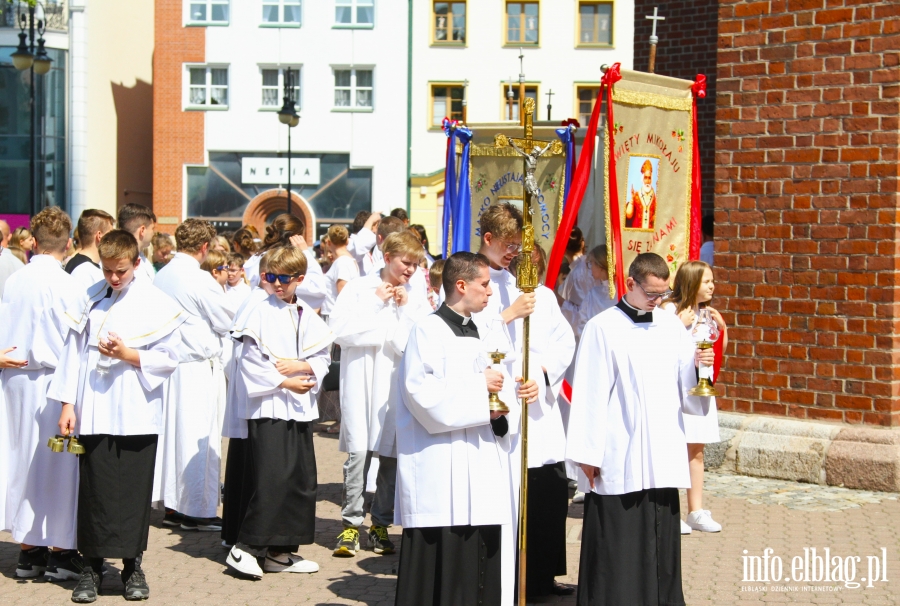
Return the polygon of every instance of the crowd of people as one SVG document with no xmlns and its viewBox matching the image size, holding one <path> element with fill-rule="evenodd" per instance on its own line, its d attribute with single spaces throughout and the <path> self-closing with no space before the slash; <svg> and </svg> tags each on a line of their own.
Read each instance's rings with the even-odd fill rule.
<svg viewBox="0 0 900 606">
<path fill-rule="evenodd" d="M 529 597 L 572 594 L 554 578 L 566 574 L 566 520 L 571 492 L 585 507 L 578 604 L 683 603 L 680 568 L 680 534 L 722 529 L 702 506 L 703 444 L 719 440 L 714 398 L 689 396 L 701 366 L 714 366 L 713 350 L 698 349 L 690 333 L 707 308 L 724 334 L 722 315 L 708 306 L 715 290 L 710 265 L 698 260 L 683 264 L 673 277 L 665 260 L 649 252 L 638 256 L 629 269 L 625 294 L 610 289 L 607 247 L 586 248 L 579 229 L 572 231 L 559 283 L 524 294 L 516 285 L 515 271 L 522 249 L 522 215 L 515 206 L 500 202 L 481 214 L 479 251 L 434 259 L 423 226 L 410 225 L 405 210 L 358 214 L 351 225 L 333 224 L 319 241 L 309 243 L 303 218 L 282 213 L 261 234 L 251 225 L 223 235 L 204 219 L 186 219 L 172 235 L 156 232 L 156 217 L 147 206 L 125 204 L 116 216 L 86 209 L 75 224 L 60 208 L 46 207 L 21 234 L 0 222 L 0 319 L 7 328 L 0 346 L 0 438 L 10 447 L 0 451 L 0 523 L 21 546 L 16 576 L 77 581 L 71 600 L 85 604 L 97 599 L 108 559 L 121 559 L 126 600 L 146 600 L 151 593 L 142 566 L 152 507 L 164 509 L 163 525 L 191 531 L 220 532 L 228 567 L 243 578 L 262 578 L 265 573 L 314 573 L 320 568 L 298 552 L 314 540 L 317 479 L 313 429 L 330 394 L 340 403 L 330 414 L 346 461 L 343 466 L 342 531 L 334 540 L 334 557 L 354 557 L 363 543 L 380 555 L 398 551 L 387 530 L 402 525 L 396 598 L 397 605 L 512 604 L 517 591 L 517 533 L 522 454 L 521 414 L 529 415 L 526 590 Z M 376 481 L 364 540 L 367 477 Z M 688 517 L 681 519 L 678 488 L 688 489 Z M 532 260 L 544 275 L 547 256 L 537 245 Z M 524 369 L 525 318 L 530 318 L 528 367 Z M 222 487 L 222 438 L 229 439 Z M 505 407 L 490 407 L 488 395 L 495 394 Z"/>
</svg>

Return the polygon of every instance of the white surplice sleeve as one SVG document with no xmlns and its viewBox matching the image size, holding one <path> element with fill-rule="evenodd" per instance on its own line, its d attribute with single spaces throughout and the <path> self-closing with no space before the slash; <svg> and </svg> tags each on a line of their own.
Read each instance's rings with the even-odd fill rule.
<svg viewBox="0 0 900 606">
<path fill-rule="evenodd" d="M 430 335 L 421 323 L 412 331 L 402 362 L 404 382 L 402 389 L 405 403 L 412 416 L 431 434 L 441 433 L 489 424 L 490 414 L 487 402 L 485 379 L 483 373 L 476 370 L 475 360 L 447 359 L 446 354 L 456 345 L 452 342 L 465 337 Z"/>
<path fill-rule="evenodd" d="M 547 378 L 549 382 L 548 388 L 552 397 L 551 401 L 554 405 L 560 392 L 565 374 L 574 356 L 576 344 L 573 331 L 563 316 L 552 292 L 546 289 L 550 312 L 545 320 L 549 322 L 549 341 L 547 348 L 549 355 L 542 356 L 540 362 L 542 367 L 546 369 Z"/>
<path fill-rule="evenodd" d="M 210 280 L 203 284 L 204 288 L 198 292 L 198 305 L 204 318 L 209 324 L 213 331 L 219 336 L 224 336 L 228 334 L 232 326 L 236 310 L 221 287 L 214 280 Z"/>
<path fill-rule="evenodd" d="M 410 292 L 408 301 L 406 305 L 398 307 L 398 319 L 396 324 L 387 336 L 387 344 L 394 352 L 397 357 L 402 356 L 405 350 L 412 330 L 417 322 L 432 312 L 427 300 L 419 296 L 414 296 Z"/>
<path fill-rule="evenodd" d="M 287 377 L 277 371 L 274 364 L 264 355 L 255 340 L 248 338 L 244 338 L 241 356 L 237 363 L 247 390 L 248 397 L 253 398 L 265 396 L 281 392 L 284 388 L 280 387 Z"/>
<path fill-rule="evenodd" d="M 50 399 L 69 404 L 76 404 L 81 369 L 83 362 L 81 355 L 86 346 L 88 337 L 87 331 L 77 332 L 71 329 L 65 339 L 64 345 L 50 383 L 47 396 Z"/>
<path fill-rule="evenodd" d="M 610 348 L 605 335 L 598 322 L 589 322 L 586 326 L 581 340 L 576 359 L 570 416 L 568 425 L 566 458 L 578 464 L 586 464 L 601 468 L 603 462 L 607 438 L 609 408 L 612 388 L 615 384 L 618 371 L 612 359 Z"/>
<path fill-rule="evenodd" d="M 381 347 L 385 341 L 385 327 L 383 323 L 378 321 L 378 316 L 385 308 L 386 304 L 371 291 L 348 286 L 338 295 L 334 308 L 329 316 L 329 326 L 336 335 L 335 342 L 342 347 Z"/>
<path fill-rule="evenodd" d="M 329 371 L 329 366 L 331 361 L 330 350 L 330 344 L 315 353 L 306 356 L 305 361 L 310 364 L 313 374 L 316 380 L 316 384 L 310 391 L 311 394 L 316 394 L 319 392 L 322 382 Z"/>
<path fill-rule="evenodd" d="M 358 263 L 361 269 L 363 266 L 363 262 L 367 254 L 375 247 L 377 239 L 374 232 L 367 228 L 363 227 L 348 241 L 348 250 Z"/>
<path fill-rule="evenodd" d="M 304 253 L 307 258 L 307 270 L 304 280 L 296 289 L 296 294 L 300 299 L 318 301 L 325 298 L 327 290 L 325 278 L 320 266 L 313 253 L 308 248 Z"/>
<path fill-rule="evenodd" d="M 180 329 L 176 329 L 144 349 L 138 349 L 140 367 L 136 367 L 142 385 L 147 392 L 152 391 L 161 385 L 175 371 L 180 357 L 181 333 Z"/>
</svg>

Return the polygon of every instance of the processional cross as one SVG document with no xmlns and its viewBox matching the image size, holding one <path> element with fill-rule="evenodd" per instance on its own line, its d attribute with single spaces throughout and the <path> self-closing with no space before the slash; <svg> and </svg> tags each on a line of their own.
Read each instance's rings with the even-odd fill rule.
<svg viewBox="0 0 900 606">
<path fill-rule="evenodd" d="M 658 7 L 654 7 L 654 12 L 652 16 L 646 16 L 645 18 L 652 21 L 652 32 L 649 40 L 650 44 L 650 53 L 649 58 L 648 73 L 654 73 L 655 68 L 656 50 L 657 50 L 658 38 L 656 34 L 657 22 L 660 21 L 665 20 L 666 17 L 658 16 Z"/>
<path fill-rule="evenodd" d="M 534 140 L 533 127 L 533 120 L 536 104 L 534 99 L 527 97 L 522 100 L 524 120 L 524 138 L 509 138 L 502 134 L 495 135 L 495 147 L 512 147 L 515 152 L 523 157 L 524 173 L 522 246 L 517 268 L 517 287 L 525 293 L 533 293 L 540 283 L 537 268 L 532 260 L 535 242 L 532 218 L 533 210 L 540 192 L 535 176 L 538 158 L 547 152 L 561 153 L 561 143 L 557 141 Z M 528 414 L 524 412 L 521 416 L 521 453 L 522 458 L 519 509 L 519 527 L 518 545 L 519 549 L 518 592 L 520 606 L 526 606 L 527 521 L 528 467 L 527 463 L 528 441 Z M 522 370 L 523 384 L 529 380 L 530 317 L 524 317 L 523 324 Z M 527 405 L 523 400 L 522 410 L 527 412 Z"/>
</svg>

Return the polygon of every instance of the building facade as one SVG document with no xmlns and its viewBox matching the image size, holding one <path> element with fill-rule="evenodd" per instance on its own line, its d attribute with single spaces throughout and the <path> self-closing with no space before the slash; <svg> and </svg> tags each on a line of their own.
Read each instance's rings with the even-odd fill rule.
<svg viewBox="0 0 900 606">
<path fill-rule="evenodd" d="M 430 0 L 415 0 L 412 29 L 412 75 L 410 123 L 412 148 L 410 205 L 412 221 L 424 225 L 434 243 L 441 241 L 440 227 L 443 208 L 443 175 L 446 145 L 440 122 L 445 116 L 472 125 L 518 120 L 519 56 L 521 48 L 527 96 L 535 98 L 538 111 L 535 119 L 556 122 L 576 117 L 585 129 L 598 91 L 602 64 L 621 63 L 623 69 L 633 68 L 634 2 L 615 0 L 516 1 L 508 0 L 439 2 Z M 508 103 L 511 82 L 514 103 Z"/>
<path fill-rule="evenodd" d="M 341 0 L 319 3 L 285 0 L 223 1 L 157 0 L 155 72 L 159 85 L 155 97 L 154 208 L 162 224 L 175 224 L 187 217 L 205 217 L 224 230 L 250 222 L 262 228 L 267 220 L 287 208 L 288 165 L 287 155 L 290 136 L 292 208 L 323 227 L 335 222 L 350 222 L 359 210 L 386 209 L 405 205 L 406 177 L 407 3 L 399 0 Z M 282 108 L 285 82 L 290 76 L 299 123 L 293 130 L 279 121 L 277 112 Z"/>
</svg>

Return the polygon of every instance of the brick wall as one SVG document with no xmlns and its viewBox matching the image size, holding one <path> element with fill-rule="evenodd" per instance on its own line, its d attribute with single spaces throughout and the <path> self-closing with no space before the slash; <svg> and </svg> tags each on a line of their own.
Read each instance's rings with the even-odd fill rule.
<svg viewBox="0 0 900 606">
<path fill-rule="evenodd" d="M 900 85 L 900 3 L 851 0 L 776 0 L 760 2 L 721 0 L 719 8 L 715 214 L 717 301 L 731 327 L 727 366 L 721 377 L 729 396 L 718 400 L 720 409 L 889 426 L 900 425 L 900 311 L 898 281 L 898 126 Z"/>
<path fill-rule="evenodd" d="M 651 21 L 646 19 L 646 15 L 652 15 L 654 6 L 659 6 L 659 15 L 665 17 L 665 21 L 658 22 L 657 29 L 658 43 L 655 73 L 693 81 L 698 73 L 707 76 L 708 92 L 706 99 L 698 100 L 698 132 L 701 152 L 702 204 L 704 214 L 713 213 L 715 140 L 716 58 L 718 0 L 671 0 L 662 4 L 657 0 L 635 0 L 634 70 L 647 71 L 649 63 L 649 39 L 652 30 Z"/>
<path fill-rule="evenodd" d="M 187 62 L 203 63 L 205 59 L 205 27 L 183 27 L 183 0 L 155 0 L 155 32 L 153 106 L 153 209 L 160 221 L 159 229 L 174 233 L 175 224 L 170 222 L 175 219 L 179 222 L 183 220 L 183 165 L 187 163 L 201 164 L 205 161 L 204 144 L 204 112 L 186 112 L 182 111 L 183 64 Z"/>
</svg>

